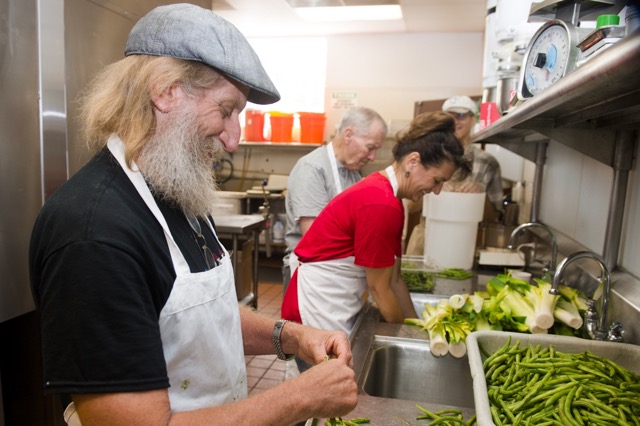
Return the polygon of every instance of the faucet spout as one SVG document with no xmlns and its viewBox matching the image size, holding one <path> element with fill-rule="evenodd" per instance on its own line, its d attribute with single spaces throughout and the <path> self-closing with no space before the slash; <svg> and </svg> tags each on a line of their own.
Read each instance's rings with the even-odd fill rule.
<svg viewBox="0 0 640 426">
<path fill-rule="evenodd" d="M 557 254 L 558 250 L 557 245 L 557 241 L 555 236 L 551 229 L 546 225 L 542 223 L 538 222 L 528 222 L 520 225 L 513 230 L 510 236 L 507 248 L 513 250 L 515 245 L 517 235 L 522 231 L 527 228 L 533 227 L 537 227 L 542 229 L 547 232 L 550 238 L 551 244 L 551 250 L 550 273 L 553 274 L 556 269 L 557 263 Z"/>
<path fill-rule="evenodd" d="M 611 287 L 611 280 L 610 273 L 603 258 L 597 254 L 589 251 L 581 251 L 572 254 L 563 260 L 558 266 L 553 278 L 552 288 L 548 291 L 555 295 L 560 294 L 558 289 L 563 273 L 568 265 L 579 259 L 590 259 L 596 262 L 600 267 L 600 279 L 603 283 L 602 301 L 600 306 L 599 323 L 595 331 L 594 336 L 597 340 L 605 340 L 608 334 L 607 329 L 607 316 Z"/>
</svg>

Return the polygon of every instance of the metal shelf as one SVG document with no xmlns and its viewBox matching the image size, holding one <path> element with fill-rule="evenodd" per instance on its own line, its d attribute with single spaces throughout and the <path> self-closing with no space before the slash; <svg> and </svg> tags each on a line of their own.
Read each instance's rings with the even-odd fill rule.
<svg viewBox="0 0 640 426">
<path fill-rule="evenodd" d="M 612 270 L 616 266 L 620 245 L 629 172 L 632 168 L 637 135 L 640 124 L 640 31 L 636 31 L 596 56 L 540 94 L 518 106 L 486 128 L 474 135 L 473 141 L 497 143 L 537 163 L 532 212 L 532 219 L 537 214 L 546 146 L 546 140 L 554 140 L 613 168 L 614 173 L 603 254 L 607 266 Z"/>
<path fill-rule="evenodd" d="M 632 34 L 593 58 L 540 94 L 516 107 L 506 115 L 473 136 L 473 142 L 485 142 L 501 144 L 530 159 L 530 148 L 522 147 L 528 142 L 539 142 L 541 137 L 555 140 L 612 167 L 620 159 L 616 148 L 621 132 L 640 130 L 640 34 L 640 30 Z M 630 168 L 631 156 L 627 160 Z"/>
</svg>

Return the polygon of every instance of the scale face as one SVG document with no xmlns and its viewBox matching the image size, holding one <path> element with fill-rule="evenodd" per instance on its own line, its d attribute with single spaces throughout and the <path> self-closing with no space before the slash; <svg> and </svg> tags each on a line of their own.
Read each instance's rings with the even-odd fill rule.
<svg viewBox="0 0 640 426">
<path fill-rule="evenodd" d="M 518 90 L 518 97 L 522 100 L 530 98 L 542 92 L 574 69 L 578 57 L 577 38 L 576 28 L 572 25 L 560 20 L 551 20 L 542 25 L 533 36 L 527 47 L 524 55 Z"/>
</svg>

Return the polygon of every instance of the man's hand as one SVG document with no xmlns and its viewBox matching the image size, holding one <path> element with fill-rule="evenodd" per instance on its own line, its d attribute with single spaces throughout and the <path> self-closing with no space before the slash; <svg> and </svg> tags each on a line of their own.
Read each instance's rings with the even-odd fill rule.
<svg viewBox="0 0 640 426">
<path fill-rule="evenodd" d="M 305 327 L 299 339 L 299 347 L 298 356 L 313 365 L 321 363 L 328 358 L 337 358 L 341 360 L 348 366 L 352 368 L 353 364 L 350 343 L 345 333 L 337 331 L 329 331 L 317 329 L 309 327 Z"/>
</svg>

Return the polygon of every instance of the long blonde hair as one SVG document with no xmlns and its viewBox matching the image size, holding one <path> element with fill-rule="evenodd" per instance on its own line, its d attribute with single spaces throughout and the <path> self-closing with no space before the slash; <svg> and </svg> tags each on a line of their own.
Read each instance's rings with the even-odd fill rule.
<svg viewBox="0 0 640 426">
<path fill-rule="evenodd" d="M 210 88 L 221 75 L 212 68 L 200 62 L 182 60 L 166 57 L 139 55 L 132 55 L 105 67 L 92 81 L 80 98 L 80 116 L 83 136 L 91 152 L 97 152 L 105 146 L 110 135 L 115 133 L 125 142 L 125 158 L 129 167 L 138 156 L 143 147 L 155 130 L 156 122 L 152 100 L 153 94 L 158 94 L 175 84 L 180 85 L 187 94 L 194 95 L 206 88 Z"/>
</svg>

